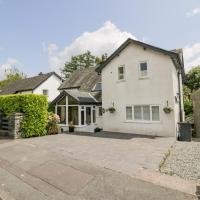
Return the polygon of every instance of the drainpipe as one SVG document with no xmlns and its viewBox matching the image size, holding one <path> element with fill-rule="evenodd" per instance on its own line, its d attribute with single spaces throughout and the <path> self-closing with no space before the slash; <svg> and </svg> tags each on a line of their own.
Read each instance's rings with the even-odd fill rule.
<svg viewBox="0 0 200 200">
<path fill-rule="evenodd" d="M 180 79 L 181 73 L 179 69 L 177 74 L 178 76 L 178 84 L 179 98 L 179 109 L 180 113 L 179 111 L 180 117 L 180 122 L 183 122 L 183 117 L 182 102 L 181 88 L 181 84 L 180 82 L 181 80 Z"/>
</svg>

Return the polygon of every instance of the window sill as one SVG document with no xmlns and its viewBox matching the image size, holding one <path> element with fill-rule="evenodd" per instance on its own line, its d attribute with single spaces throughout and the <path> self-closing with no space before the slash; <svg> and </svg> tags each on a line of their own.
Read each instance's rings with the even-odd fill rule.
<svg viewBox="0 0 200 200">
<path fill-rule="evenodd" d="M 160 121 L 143 121 L 129 120 L 125 120 L 125 123 L 133 123 L 146 124 L 159 124 L 162 122 Z"/>
<path fill-rule="evenodd" d="M 74 128 L 79 128 L 86 127 L 92 125 L 97 125 L 96 121 L 95 123 L 91 124 L 79 125 L 74 125 Z M 66 127 L 70 127 L 69 126 L 68 124 L 58 124 L 58 125 Z"/>
<path fill-rule="evenodd" d="M 139 80 L 142 80 L 149 79 L 148 75 L 147 77 L 139 77 Z"/>
<path fill-rule="evenodd" d="M 117 83 L 124 82 L 127 80 L 123 79 L 121 80 L 117 80 Z"/>
</svg>

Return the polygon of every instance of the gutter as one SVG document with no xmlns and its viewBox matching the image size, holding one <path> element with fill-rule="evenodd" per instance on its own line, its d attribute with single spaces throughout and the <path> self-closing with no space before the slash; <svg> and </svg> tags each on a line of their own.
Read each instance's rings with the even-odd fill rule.
<svg viewBox="0 0 200 200">
<path fill-rule="evenodd" d="M 182 74 L 179 69 L 177 74 L 178 76 L 178 84 L 179 98 L 179 106 L 180 114 L 179 112 L 180 118 L 180 122 L 183 122 L 183 117 L 182 104 L 181 106 L 182 102 L 181 89 L 180 79 L 180 75 Z"/>
</svg>

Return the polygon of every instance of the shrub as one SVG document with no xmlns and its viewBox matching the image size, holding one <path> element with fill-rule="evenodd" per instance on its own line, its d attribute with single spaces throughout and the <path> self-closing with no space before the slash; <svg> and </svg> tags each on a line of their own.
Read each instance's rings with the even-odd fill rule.
<svg viewBox="0 0 200 200">
<path fill-rule="evenodd" d="M 46 135 L 47 133 L 46 129 L 47 125 L 47 120 L 48 114 L 47 110 L 48 108 L 48 104 L 46 96 L 42 95 L 28 94 L 17 94 L 15 95 L 8 95 L 0 96 L 0 113 L 3 113 L 9 116 L 9 115 L 14 113 L 19 112 L 23 113 L 23 120 L 21 125 L 22 131 L 22 137 L 29 137 Z"/>
<path fill-rule="evenodd" d="M 48 117 L 48 134 L 50 135 L 54 134 L 58 134 L 59 130 L 59 128 L 58 124 L 60 121 L 60 119 L 58 115 L 53 113 L 54 112 L 49 112 Z"/>
</svg>

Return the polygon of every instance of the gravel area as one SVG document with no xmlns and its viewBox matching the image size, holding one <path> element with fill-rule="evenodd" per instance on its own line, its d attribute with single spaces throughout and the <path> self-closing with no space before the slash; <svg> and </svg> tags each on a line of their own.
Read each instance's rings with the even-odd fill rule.
<svg viewBox="0 0 200 200">
<path fill-rule="evenodd" d="M 179 176 L 182 178 L 189 180 L 195 180 L 199 182 L 200 184 L 200 142 L 196 141 L 188 142 L 179 142 L 177 141 L 167 155 L 166 153 L 166 159 L 162 165 L 161 164 L 160 171 L 163 173 L 169 174 L 170 175 Z"/>
</svg>

